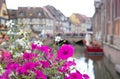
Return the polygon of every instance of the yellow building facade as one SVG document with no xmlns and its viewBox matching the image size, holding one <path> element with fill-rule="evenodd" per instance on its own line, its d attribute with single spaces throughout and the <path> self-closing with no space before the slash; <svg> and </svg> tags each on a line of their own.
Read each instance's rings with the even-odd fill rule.
<svg viewBox="0 0 120 79">
<path fill-rule="evenodd" d="M 0 0 L 0 24 L 6 25 L 5 24 L 8 19 L 9 19 L 7 7 L 5 1 L 6 0 Z"/>
</svg>

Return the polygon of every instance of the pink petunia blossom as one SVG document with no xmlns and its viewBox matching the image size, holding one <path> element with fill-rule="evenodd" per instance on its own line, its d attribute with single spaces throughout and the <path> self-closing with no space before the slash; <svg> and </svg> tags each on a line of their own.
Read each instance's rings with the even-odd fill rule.
<svg viewBox="0 0 120 79">
<path fill-rule="evenodd" d="M 3 49 L 1 50 L 0 51 L 2 53 L 2 57 L 11 58 L 11 56 L 10 52 L 6 51 L 8 50 Z"/>
<path fill-rule="evenodd" d="M 69 79 L 66 75 L 64 79 Z"/>
<path fill-rule="evenodd" d="M 37 44 L 32 43 L 31 45 L 31 49 L 34 50 L 37 48 Z"/>
<path fill-rule="evenodd" d="M 22 66 L 18 67 L 18 68 L 16 72 L 19 74 L 17 75 L 23 75 L 21 74 L 28 75 L 29 74 L 28 70 L 23 66 Z"/>
<path fill-rule="evenodd" d="M 36 48 L 42 52 L 47 53 L 49 52 L 50 54 L 52 52 L 52 48 L 51 48 L 48 46 L 42 45 L 44 46 L 39 46 Z"/>
<path fill-rule="evenodd" d="M 71 79 L 83 79 L 82 76 L 82 75 L 79 71 L 75 71 L 77 72 L 70 73 L 68 77 L 66 78 Z"/>
<path fill-rule="evenodd" d="M 11 63 L 7 65 L 6 69 L 10 70 L 17 71 L 17 70 L 20 66 L 20 64 L 18 63 Z"/>
<path fill-rule="evenodd" d="M 28 75 L 30 73 L 28 72 L 34 70 L 35 66 L 35 63 L 31 62 L 28 62 L 26 63 L 22 66 L 20 66 L 17 70 L 18 74 L 21 74 L 19 75 L 23 74 Z"/>
<path fill-rule="evenodd" d="M 67 72 L 71 66 L 75 66 L 77 64 L 73 61 L 66 61 L 62 66 L 61 68 L 58 68 L 58 71 L 64 73 L 62 72 Z"/>
<path fill-rule="evenodd" d="M 10 70 L 5 70 L 5 72 L 1 74 L 0 75 L 0 79 L 10 79 L 9 76 L 10 75 L 12 71 Z"/>
<path fill-rule="evenodd" d="M 65 66 L 63 66 L 60 68 L 58 68 L 58 71 L 63 73 L 68 71 L 68 67 L 64 65 Z"/>
<path fill-rule="evenodd" d="M 41 63 L 43 68 L 50 68 L 50 63 L 49 62 L 45 60 L 41 60 L 40 63 Z"/>
<path fill-rule="evenodd" d="M 11 58 L 11 56 L 9 52 L 7 51 L 5 51 L 3 55 L 4 57 Z"/>
<path fill-rule="evenodd" d="M 31 69 L 35 68 L 35 63 L 33 62 L 28 62 L 24 64 L 23 67 L 28 70 L 33 70 Z"/>
<path fill-rule="evenodd" d="M 75 61 L 66 61 L 65 64 L 66 65 L 70 67 L 71 66 L 75 66 L 76 65 Z"/>
<path fill-rule="evenodd" d="M 24 52 L 23 57 L 25 60 L 31 60 L 36 57 L 38 56 L 38 54 L 32 53 Z"/>
<path fill-rule="evenodd" d="M 50 52 L 46 52 L 45 55 L 48 60 L 50 60 L 54 55 L 54 54 Z"/>
<path fill-rule="evenodd" d="M 11 54 L 6 50 L 2 49 L 1 51 L 0 49 L 0 61 L 4 61 L 5 64 L 6 62 L 6 64 L 11 62 Z"/>
<path fill-rule="evenodd" d="M 90 78 L 87 74 L 83 74 L 83 78 L 86 79 L 90 79 Z"/>
<path fill-rule="evenodd" d="M 7 42 L 9 39 L 10 38 L 6 35 L 5 34 L 4 38 Z"/>
<path fill-rule="evenodd" d="M 34 70 L 35 76 L 36 74 L 36 79 L 47 79 L 47 78 L 42 71 L 38 70 Z"/>
<path fill-rule="evenodd" d="M 65 60 L 72 56 L 73 56 L 74 51 L 74 47 L 71 45 L 63 44 L 65 45 L 63 45 L 58 49 L 57 56 L 59 59 Z"/>
</svg>

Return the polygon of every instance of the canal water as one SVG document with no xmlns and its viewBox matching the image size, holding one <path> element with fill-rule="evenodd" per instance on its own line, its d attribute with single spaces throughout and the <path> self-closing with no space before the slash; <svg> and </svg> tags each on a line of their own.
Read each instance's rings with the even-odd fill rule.
<svg viewBox="0 0 120 79">
<path fill-rule="evenodd" d="M 114 66 L 106 57 L 105 59 L 105 55 L 102 59 L 98 60 L 95 60 L 89 59 L 85 57 L 85 50 L 83 46 L 75 45 L 74 44 L 75 49 L 75 53 L 74 56 L 76 64 L 77 64 L 76 67 L 80 72 L 84 74 L 84 73 L 89 75 L 90 77 L 90 79 L 120 79 L 120 75 L 118 75 L 114 68 Z"/>
<path fill-rule="evenodd" d="M 90 77 L 90 79 L 95 79 L 94 69 L 94 65 L 92 60 L 91 59 L 87 59 L 84 54 L 85 51 L 83 46 L 74 45 L 75 49 L 74 60 L 75 58 L 76 65 L 76 69 L 77 69 L 83 74 L 88 74 Z"/>
</svg>

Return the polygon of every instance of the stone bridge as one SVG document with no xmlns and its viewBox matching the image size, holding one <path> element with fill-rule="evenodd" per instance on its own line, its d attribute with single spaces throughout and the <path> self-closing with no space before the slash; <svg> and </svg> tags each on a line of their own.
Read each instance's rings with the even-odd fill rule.
<svg viewBox="0 0 120 79">
<path fill-rule="evenodd" d="M 82 37 L 74 37 L 76 36 L 72 37 L 65 36 L 61 38 L 67 40 L 72 43 L 75 42 L 79 41 L 80 40 L 84 38 Z M 53 43 L 54 41 L 54 37 L 53 39 L 49 38 L 47 39 L 46 39 L 44 43 L 47 44 Z"/>
</svg>

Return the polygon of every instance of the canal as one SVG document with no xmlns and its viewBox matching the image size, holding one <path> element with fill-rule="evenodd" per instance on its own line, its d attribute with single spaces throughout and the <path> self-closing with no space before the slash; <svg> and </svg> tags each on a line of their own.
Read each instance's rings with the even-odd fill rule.
<svg viewBox="0 0 120 79">
<path fill-rule="evenodd" d="M 75 58 L 77 64 L 76 68 L 78 69 L 83 73 L 85 73 L 89 75 L 90 77 L 90 79 L 120 79 L 120 75 L 118 74 L 117 73 L 114 68 L 114 66 L 104 55 L 102 59 L 98 60 L 93 60 L 85 57 L 85 50 L 83 46 L 81 46 L 74 44 L 75 50 L 74 58 Z"/>
</svg>

